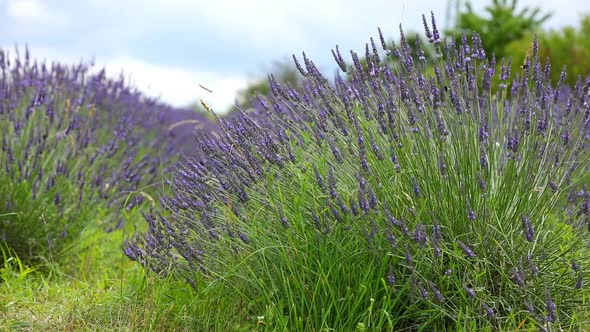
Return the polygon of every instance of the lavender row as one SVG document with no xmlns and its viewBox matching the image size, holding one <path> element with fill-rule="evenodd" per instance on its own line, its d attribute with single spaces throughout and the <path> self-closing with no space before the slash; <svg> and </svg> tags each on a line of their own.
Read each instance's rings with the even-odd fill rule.
<svg viewBox="0 0 590 332">
<path fill-rule="evenodd" d="M 172 126 L 180 121 L 199 122 L 205 127 L 207 120 L 192 112 L 173 109 L 155 100 L 147 98 L 125 83 L 123 78 L 116 80 L 107 78 L 104 70 L 96 71 L 88 62 L 70 66 L 54 62 L 50 64 L 33 60 L 27 48 L 24 55 L 14 55 L 0 49 L 0 130 L 2 134 L 0 160 L 0 205 L 1 238 L 26 259 L 43 253 L 44 248 L 56 245 L 88 223 L 103 218 L 108 220 L 127 203 L 128 210 L 141 202 L 144 196 L 136 194 L 142 190 L 149 192 L 144 187 L 162 180 L 163 173 L 172 165 L 188 136 L 186 126 Z M 104 210 L 97 210 L 95 206 L 102 206 Z"/>
</svg>

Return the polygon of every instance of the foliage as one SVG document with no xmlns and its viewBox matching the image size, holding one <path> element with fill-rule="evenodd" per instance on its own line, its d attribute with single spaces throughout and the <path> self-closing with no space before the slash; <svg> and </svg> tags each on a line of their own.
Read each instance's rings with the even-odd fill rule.
<svg viewBox="0 0 590 332">
<path fill-rule="evenodd" d="M 300 90 L 269 77 L 269 94 L 257 100 L 258 109 L 226 120 L 218 119 L 221 134 L 213 136 L 202 134 L 197 142 L 200 159 L 186 158 L 179 163 L 172 184 L 172 193 L 161 198 L 164 209 L 145 215 L 150 229 L 126 241 L 125 254 L 159 274 L 183 278 L 197 290 L 223 285 L 247 304 L 252 315 L 261 315 L 261 325 L 278 330 L 401 330 L 427 326 L 434 330 L 460 330 L 580 327 L 585 323 L 579 315 L 590 294 L 585 278 L 590 268 L 589 242 L 590 192 L 579 186 L 590 155 L 586 86 L 580 85 L 569 94 L 551 84 L 549 70 L 541 70 L 536 44 L 519 77 L 510 83 L 508 65 L 495 74 L 496 63 L 487 59 L 478 34 L 456 44 L 442 42 L 433 17 L 431 26 L 423 18 L 434 59 L 414 59 L 404 34 L 391 54 L 400 65 L 394 70 L 383 64 L 375 46 L 369 53 L 365 67 L 353 51 L 353 66 L 347 66 L 337 50 L 334 57 L 347 77 L 328 81 L 308 57 L 294 64 L 306 79 Z M 560 204 L 576 188 L 569 200 L 572 215 L 563 215 Z M 492 77 L 499 76 L 499 86 L 492 88 Z"/>
<path fill-rule="evenodd" d="M 550 18 L 551 13 L 541 14 L 541 9 L 537 7 L 533 8 L 526 7 L 517 13 L 517 0 L 512 0 L 509 4 L 508 0 L 493 0 L 492 4 L 486 7 L 487 17 L 480 15 L 474 11 L 470 2 L 465 2 L 465 11 L 457 14 L 457 26 L 447 33 L 452 34 L 456 34 L 458 39 L 462 33 L 476 33 L 480 35 L 483 43 L 483 47 L 490 56 L 493 54 L 499 59 L 505 57 L 508 53 L 505 47 L 512 42 L 520 40 L 527 34 L 538 30 L 545 21 Z"/>
<path fill-rule="evenodd" d="M 584 79 L 590 72 L 590 63 L 587 61 L 590 56 L 590 43 L 587 37 L 590 32 L 590 15 L 586 15 L 581 18 L 579 27 L 565 27 L 559 30 L 542 31 L 537 34 L 539 42 L 539 57 L 543 60 L 549 59 L 551 67 L 557 69 L 566 68 L 567 75 L 564 79 L 567 84 L 572 88 L 580 78 Z M 527 54 L 530 50 L 525 46 L 531 42 L 534 36 L 530 34 L 526 34 L 521 40 L 515 41 L 507 45 L 506 50 L 513 57 L 512 66 L 513 70 L 522 65 Z M 560 82 L 560 72 L 555 70 L 551 73 L 551 78 L 554 83 Z"/>
</svg>

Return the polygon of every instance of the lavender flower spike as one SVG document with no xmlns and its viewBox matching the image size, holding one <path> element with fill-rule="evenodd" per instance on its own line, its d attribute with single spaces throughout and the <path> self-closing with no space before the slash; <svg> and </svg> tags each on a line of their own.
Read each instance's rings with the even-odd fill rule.
<svg viewBox="0 0 590 332">
<path fill-rule="evenodd" d="M 465 254 L 470 258 L 475 258 L 477 257 L 475 253 L 474 253 L 472 249 L 459 240 L 457 240 L 457 242 Z"/>
</svg>

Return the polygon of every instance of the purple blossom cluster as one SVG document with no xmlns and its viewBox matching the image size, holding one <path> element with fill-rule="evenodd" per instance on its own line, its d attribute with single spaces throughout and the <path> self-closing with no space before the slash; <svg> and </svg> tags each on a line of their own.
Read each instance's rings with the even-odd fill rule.
<svg viewBox="0 0 590 332">
<path fill-rule="evenodd" d="M 511 82 L 503 59 L 501 72 L 496 72 L 496 59 L 487 60 L 479 36 L 463 37 L 460 44 L 441 38 L 433 16 L 429 22 L 424 16 L 424 25 L 434 58 L 431 63 L 415 58 L 403 33 L 399 45 L 387 45 L 379 29 L 379 39 L 387 56 L 396 59 L 397 66 L 387 65 L 373 40 L 366 44 L 363 62 L 357 53 L 351 50 L 352 64 L 347 64 L 337 46 L 332 53 L 341 70 L 332 81 L 322 75 L 311 59 L 294 57 L 296 66 L 306 80 L 299 89 L 269 77 L 270 94 L 258 96 L 253 109 L 239 110 L 229 118 L 216 118 L 220 129 L 214 136 L 200 131 L 194 147 L 199 158 L 184 158 L 179 164 L 170 183 L 174 191 L 160 200 L 163 210 L 145 216 L 150 229 L 126 241 L 125 255 L 159 273 L 177 272 L 196 288 L 196 274 L 213 275 L 223 268 L 224 260 L 256 249 L 257 239 L 274 233 L 277 239 L 290 234 L 314 234 L 320 239 L 360 231 L 368 247 L 376 251 L 375 260 L 385 260 L 387 284 L 401 291 L 410 283 L 414 301 L 430 301 L 452 312 L 458 298 L 467 297 L 492 323 L 506 318 L 515 307 L 531 308 L 547 323 L 557 322 L 561 303 L 579 300 L 581 295 L 574 290 L 590 261 L 577 259 L 575 277 L 565 280 L 552 271 L 564 268 L 550 255 L 559 255 L 546 214 L 578 178 L 590 155 L 590 80 L 580 79 L 571 92 L 551 85 L 549 64 L 543 67 L 535 51 Z M 552 283 L 569 283 L 569 292 L 540 296 L 546 303 L 522 303 L 522 294 L 549 292 Z M 589 208 L 578 209 L 587 218 L 567 226 L 579 229 L 590 227 Z M 518 264 L 520 257 L 527 257 L 526 264 Z M 492 87 L 496 76 L 500 86 Z M 515 260 L 504 255 L 508 250 Z M 464 281 L 457 283 L 452 274 Z"/>
<path fill-rule="evenodd" d="M 129 210 L 145 198 L 138 194 L 127 200 L 129 194 L 143 189 L 146 185 L 162 180 L 162 169 L 168 168 L 183 148 L 190 132 L 183 126 L 174 125 L 180 121 L 199 122 L 208 129 L 207 120 L 194 112 L 173 109 L 152 99 L 147 98 L 125 83 L 123 78 L 116 80 L 107 78 L 104 70 L 96 71 L 88 62 L 70 66 L 31 59 L 28 48 L 22 56 L 17 48 L 14 55 L 5 49 L 0 51 L 0 163 L 0 241 L 5 241 L 25 259 L 41 254 L 49 239 L 49 246 L 58 245 L 70 234 L 102 213 L 91 215 L 89 210 L 97 206 L 108 206 L 108 216 L 121 211 L 124 203 Z"/>
</svg>

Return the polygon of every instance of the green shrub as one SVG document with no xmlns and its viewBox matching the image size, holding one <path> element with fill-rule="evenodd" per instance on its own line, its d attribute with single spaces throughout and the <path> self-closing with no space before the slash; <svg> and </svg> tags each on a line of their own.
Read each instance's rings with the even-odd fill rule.
<svg viewBox="0 0 590 332">
<path fill-rule="evenodd" d="M 335 58 L 348 77 L 329 82 L 309 59 L 295 65 L 306 78 L 303 90 L 294 90 L 269 76 L 270 95 L 258 99 L 259 110 L 220 121 L 220 136 L 202 136 L 198 141 L 200 160 L 187 158 L 180 163 L 173 182 L 173 194 L 161 198 L 165 210 L 145 216 L 150 230 L 129 240 L 125 249 L 126 255 L 159 273 L 183 278 L 198 290 L 223 285 L 234 292 L 237 302 L 250 303 L 249 314 L 259 318 L 258 325 L 270 330 L 492 330 L 581 328 L 588 323 L 580 314 L 588 304 L 590 261 L 590 192 L 581 186 L 590 155 L 590 123 L 588 83 L 568 92 L 551 85 L 550 72 L 541 67 L 535 42 L 528 62 L 512 82 L 506 65 L 496 74 L 496 64 L 488 60 L 478 35 L 457 44 L 443 43 L 432 19 L 432 28 L 425 22 L 427 39 L 431 40 L 434 60 L 415 59 L 404 35 L 390 56 L 397 57 L 398 71 L 384 65 L 375 46 L 365 67 L 353 51 L 353 65 L 347 66 L 339 54 Z M 560 207 L 574 189 L 572 213 L 568 216 Z M 498 76 L 498 87 L 492 87 L 493 77 Z M 380 35 L 384 50 L 389 49 Z"/>
</svg>

